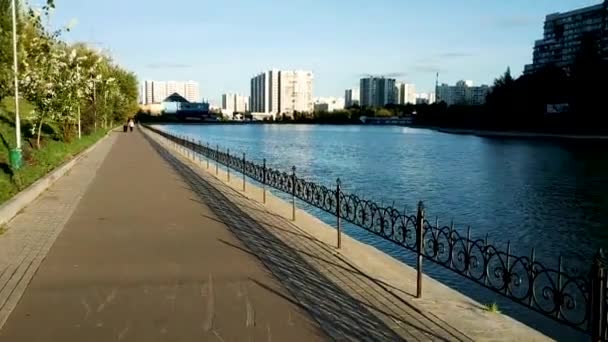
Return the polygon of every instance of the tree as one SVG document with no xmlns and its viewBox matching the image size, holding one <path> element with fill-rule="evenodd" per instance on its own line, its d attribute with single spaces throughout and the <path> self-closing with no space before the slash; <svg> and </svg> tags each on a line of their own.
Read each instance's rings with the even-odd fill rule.
<svg viewBox="0 0 608 342">
<path fill-rule="evenodd" d="M 572 89 L 572 108 L 576 115 L 575 117 L 580 124 L 590 128 L 592 128 L 603 120 L 601 113 L 605 111 L 605 92 L 605 82 L 608 75 L 608 63 L 602 58 L 601 51 L 599 44 L 599 37 L 591 33 L 587 33 L 582 37 L 580 47 L 577 53 L 574 64 L 571 69 Z"/>
<path fill-rule="evenodd" d="M 393 114 L 390 110 L 383 108 L 379 108 L 381 109 L 376 110 L 375 115 L 377 117 L 389 117 L 393 116 Z"/>
<path fill-rule="evenodd" d="M 5 97 L 10 95 L 13 87 L 12 84 L 13 75 L 12 68 L 13 62 L 12 39 L 12 23 L 11 0 L 0 0 L 0 101 Z"/>
<path fill-rule="evenodd" d="M 48 0 L 40 11 L 29 8 L 20 28 L 20 85 L 23 97 L 34 106 L 33 125 L 33 132 L 36 136 L 36 146 L 40 149 L 43 124 L 59 125 L 63 141 L 70 141 L 74 132 L 74 128 L 79 121 L 81 109 L 85 109 L 83 114 L 91 113 L 89 122 L 91 126 L 97 127 L 98 120 L 97 111 L 102 108 L 104 128 L 116 120 L 125 120 L 127 116 L 132 116 L 137 110 L 138 89 L 135 76 L 116 65 L 107 57 L 90 49 L 83 44 L 68 45 L 60 40 L 62 33 L 70 30 L 69 26 L 51 32 L 44 24 L 54 8 L 53 0 Z M 7 67 L 1 57 L 0 62 L 0 83 Z M 0 0 L 0 15 L 4 9 L 4 0 Z M 103 107 L 99 106 L 101 96 Z M 5 24 L 0 19 L 0 27 Z M 0 39 L 5 31 L 0 31 Z"/>
<path fill-rule="evenodd" d="M 514 80 L 511 74 L 510 67 L 507 67 L 507 69 L 503 75 L 495 80 L 494 83 L 494 89 L 508 88 L 512 86 L 514 82 Z"/>
<path fill-rule="evenodd" d="M 60 44 L 58 39 L 64 30 L 69 30 L 64 28 L 53 31 L 47 31 L 43 23 L 43 19 L 47 19 L 54 8 L 53 0 L 48 0 L 40 12 L 30 8 L 23 24 L 23 29 L 20 36 L 21 48 L 21 69 L 19 81 L 23 96 L 30 103 L 35 106 L 34 119 L 35 123 L 34 128 L 36 136 L 36 147 L 40 148 L 42 126 L 46 121 L 55 119 L 55 116 L 60 115 L 66 91 L 62 83 L 65 79 L 67 64 L 67 53 L 64 45 Z"/>
</svg>

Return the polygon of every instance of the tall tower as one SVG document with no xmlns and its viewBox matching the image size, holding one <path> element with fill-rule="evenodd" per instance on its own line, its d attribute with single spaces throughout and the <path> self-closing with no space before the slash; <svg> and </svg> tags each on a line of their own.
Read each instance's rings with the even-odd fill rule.
<svg viewBox="0 0 608 342">
<path fill-rule="evenodd" d="M 439 92 L 439 74 L 437 71 L 436 75 L 435 90 L 435 101 L 436 103 L 440 102 L 439 97 L 440 99 Z"/>
</svg>

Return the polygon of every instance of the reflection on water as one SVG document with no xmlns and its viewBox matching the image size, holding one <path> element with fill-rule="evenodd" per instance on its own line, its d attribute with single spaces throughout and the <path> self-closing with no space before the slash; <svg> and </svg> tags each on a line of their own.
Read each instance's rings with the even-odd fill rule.
<svg viewBox="0 0 608 342">
<path fill-rule="evenodd" d="M 249 159 L 267 159 L 269 166 L 287 170 L 295 164 L 299 176 L 327 185 L 334 184 L 339 176 L 345 190 L 379 202 L 414 211 L 417 201 L 423 200 L 431 217 L 438 216 L 440 224 L 454 220 L 457 229 L 464 231 L 470 225 L 474 236 L 482 237 L 487 234 L 494 245 L 512 242 L 512 253 L 528 255 L 534 246 L 539 260 L 556 266 L 558 256 L 563 255 L 567 267 L 587 268 L 594 252 L 608 241 L 608 147 L 605 142 L 543 141 L 485 138 L 463 135 L 450 135 L 429 130 L 401 127 L 284 125 L 172 125 L 164 128 L 239 153 L 245 152 Z M 356 227 L 346 227 L 350 235 L 373 245 L 406 262 L 413 262 L 413 255 Z M 432 276 L 449 285 L 482 300 L 486 300 L 479 286 L 469 284 L 457 275 L 430 266 L 426 268 Z M 525 317 L 529 313 L 519 310 L 516 304 L 506 302 L 503 307 Z M 333 225 L 334 220 L 326 214 L 309 209 Z"/>
</svg>

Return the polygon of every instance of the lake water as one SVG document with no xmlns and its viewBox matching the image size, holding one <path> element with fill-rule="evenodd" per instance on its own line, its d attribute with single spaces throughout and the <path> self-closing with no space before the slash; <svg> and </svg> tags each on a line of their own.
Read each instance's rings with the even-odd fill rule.
<svg viewBox="0 0 608 342">
<path fill-rule="evenodd" d="M 469 225 L 473 236 L 483 238 L 487 234 L 491 243 L 501 245 L 511 241 L 512 254 L 529 255 L 532 247 L 536 248 L 537 259 L 556 267 L 558 256 L 563 255 L 565 266 L 587 269 L 597 248 L 608 246 L 608 144 L 604 142 L 522 140 L 446 134 L 431 130 L 392 126 L 253 125 L 217 125 L 180 125 L 160 126 L 165 130 L 226 148 L 240 156 L 244 151 L 248 159 L 260 161 L 266 157 L 269 166 L 287 171 L 295 164 L 298 176 L 333 187 L 338 176 L 342 181 L 344 190 L 372 200 L 414 212 L 418 201 L 423 200 L 429 217 L 438 217 L 440 224 L 453 220 L 457 229 L 464 232 Z M 491 302 L 499 297 L 458 276 L 427 263 L 424 269 L 434 278 L 483 302 Z M 412 254 L 359 228 L 347 226 L 345 230 L 349 235 L 374 246 L 410 264 L 415 261 Z M 498 299 L 502 310 L 523 321 L 553 333 L 559 329 L 516 304 Z M 336 219 L 311 207 L 307 209 L 332 225 Z"/>
</svg>

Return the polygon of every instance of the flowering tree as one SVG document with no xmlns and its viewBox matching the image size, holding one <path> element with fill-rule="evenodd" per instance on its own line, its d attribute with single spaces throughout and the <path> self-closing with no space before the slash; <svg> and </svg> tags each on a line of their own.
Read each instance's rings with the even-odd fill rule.
<svg viewBox="0 0 608 342">
<path fill-rule="evenodd" d="M 79 55 L 79 49 L 63 46 L 62 50 L 60 66 L 63 67 L 58 74 L 59 82 L 60 86 L 57 91 L 57 97 L 54 102 L 55 108 L 55 113 L 54 118 L 61 126 L 64 141 L 69 141 L 72 137 L 75 125 L 79 122 L 79 112 L 80 104 L 84 97 L 85 80 L 82 76 L 80 64 L 88 58 L 83 55 Z"/>
<path fill-rule="evenodd" d="M 36 135 L 36 146 L 40 149 L 43 124 L 48 124 L 60 130 L 62 140 L 69 141 L 72 137 L 77 123 L 80 131 L 81 108 L 88 130 L 92 126 L 97 127 L 102 117 L 104 127 L 118 119 L 117 115 L 124 117 L 135 114 L 137 110 L 137 81 L 134 75 L 125 71 L 105 56 L 81 43 L 69 45 L 60 40 L 63 33 L 70 31 L 70 26 L 53 31 L 45 25 L 55 7 L 53 0 L 47 0 L 44 6 L 39 10 L 28 8 L 19 10 L 19 62 L 20 66 L 19 81 L 22 97 L 32 105 L 35 109 L 31 116 L 23 118 L 32 122 L 32 135 Z M 10 40 L 7 36 L 7 28 L 10 22 L 8 0 L 0 0 L 0 90 L 0 99 L 12 93 L 11 79 L 13 75 L 8 50 Z M 102 109 L 103 117 L 98 115 L 98 109 Z"/>
</svg>

